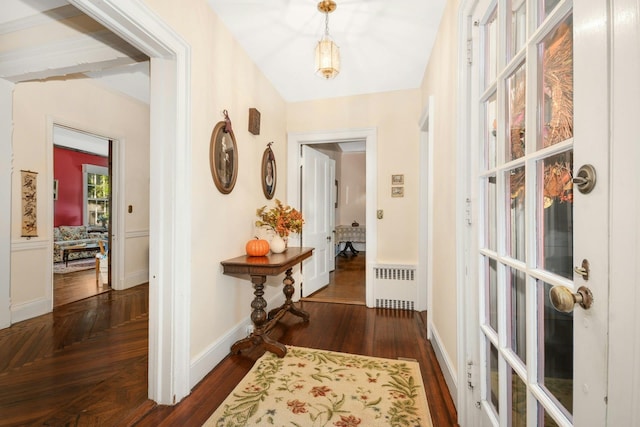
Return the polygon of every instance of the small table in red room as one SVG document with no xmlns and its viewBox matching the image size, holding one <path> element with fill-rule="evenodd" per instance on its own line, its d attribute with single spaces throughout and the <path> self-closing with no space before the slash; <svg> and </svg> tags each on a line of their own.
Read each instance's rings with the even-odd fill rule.
<svg viewBox="0 0 640 427">
<path fill-rule="evenodd" d="M 260 346 L 283 358 L 287 351 L 285 346 L 266 335 L 277 321 L 288 312 L 302 318 L 305 322 L 309 321 L 309 314 L 295 305 L 291 298 L 294 292 L 294 285 L 295 281 L 292 276 L 292 268 L 312 255 L 313 248 L 295 247 L 290 247 L 282 254 L 271 254 L 261 257 L 242 256 L 227 260 L 221 262 L 224 274 L 239 277 L 249 276 L 254 288 L 254 298 L 251 304 L 252 309 L 251 318 L 254 325 L 254 330 L 249 336 L 234 343 L 231 348 L 231 353 L 238 353 L 243 349 L 256 346 Z M 285 301 L 283 305 L 269 311 L 268 316 L 265 310 L 267 304 L 263 297 L 264 293 L 264 285 L 268 276 L 275 276 L 280 274 L 285 271 L 283 292 L 285 296 Z"/>
</svg>

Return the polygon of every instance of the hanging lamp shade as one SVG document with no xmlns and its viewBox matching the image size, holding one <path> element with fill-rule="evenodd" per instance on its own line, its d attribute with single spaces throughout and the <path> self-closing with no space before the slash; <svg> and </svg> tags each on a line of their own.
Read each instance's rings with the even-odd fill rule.
<svg viewBox="0 0 640 427">
<path fill-rule="evenodd" d="M 333 41 L 329 35 L 328 19 L 328 15 L 336 9 L 336 3 L 332 0 L 321 0 L 317 6 L 318 10 L 325 14 L 325 30 L 324 35 L 321 40 L 317 43 L 315 54 L 315 63 L 316 73 L 326 79 L 330 79 L 336 77 L 340 71 L 340 60 L 339 47 Z"/>
<path fill-rule="evenodd" d="M 325 37 L 317 43 L 315 54 L 316 73 L 326 79 L 330 79 L 336 77 L 340 71 L 340 61 L 339 48 L 329 37 Z"/>
</svg>

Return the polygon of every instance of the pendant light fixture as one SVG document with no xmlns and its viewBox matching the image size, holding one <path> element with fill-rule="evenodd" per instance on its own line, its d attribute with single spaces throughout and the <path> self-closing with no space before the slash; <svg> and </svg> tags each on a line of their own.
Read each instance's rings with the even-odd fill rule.
<svg viewBox="0 0 640 427">
<path fill-rule="evenodd" d="M 340 70 L 340 62 L 339 47 L 333 41 L 329 35 L 328 19 L 329 13 L 333 12 L 337 7 L 335 1 L 331 0 L 321 0 L 317 6 L 318 10 L 325 14 L 325 30 L 324 35 L 321 40 L 317 43 L 315 54 L 315 59 L 316 73 L 326 79 L 330 79 L 336 77 Z"/>
</svg>

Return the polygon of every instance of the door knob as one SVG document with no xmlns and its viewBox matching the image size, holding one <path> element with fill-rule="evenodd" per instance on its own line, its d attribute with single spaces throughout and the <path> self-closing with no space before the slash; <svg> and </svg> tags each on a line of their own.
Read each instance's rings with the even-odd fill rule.
<svg viewBox="0 0 640 427">
<path fill-rule="evenodd" d="M 552 304 L 556 310 L 567 313 L 572 312 L 575 304 L 579 304 L 583 309 L 589 309 L 593 302 L 593 295 L 589 288 L 581 286 L 576 293 L 572 293 L 566 286 L 553 286 L 549 293 L 550 299 Z"/>
</svg>

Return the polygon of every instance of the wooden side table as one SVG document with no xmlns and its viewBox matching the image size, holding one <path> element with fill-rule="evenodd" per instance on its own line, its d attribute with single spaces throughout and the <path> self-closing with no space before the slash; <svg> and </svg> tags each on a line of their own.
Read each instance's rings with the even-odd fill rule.
<svg viewBox="0 0 640 427">
<path fill-rule="evenodd" d="M 231 348 L 231 353 L 238 353 L 243 349 L 259 345 L 283 358 L 286 353 L 286 346 L 270 338 L 267 334 L 277 321 L 288 312 L 300 317 L 305 321 L 309 321 L 309 314 L 303 310 L 297 308 L 291 298 L 294 292 L 292 270 L 294 266 L 312 255 L 313 248 L 307 248 L 293 247 L 280 254 L 272 254 L 262 257 L 251 257 L 246 255 L 227 260 L 221 262 L 224 274 L 239 277 L 249 276 L 254 288 L 254 298 L 251 304 L 252 309 L 251 318 L 254 325 L 254 330 L 249 336 L 234 343 Z M 266 301 L 263 297 L 264 293 L 264 286 L 267 276 L 275 276 L 285 272 L 283 292 L 286 300 L 282 306 L 270 311 L 268 315 L 265 309 L 267 305 Z"/>
</svg>

